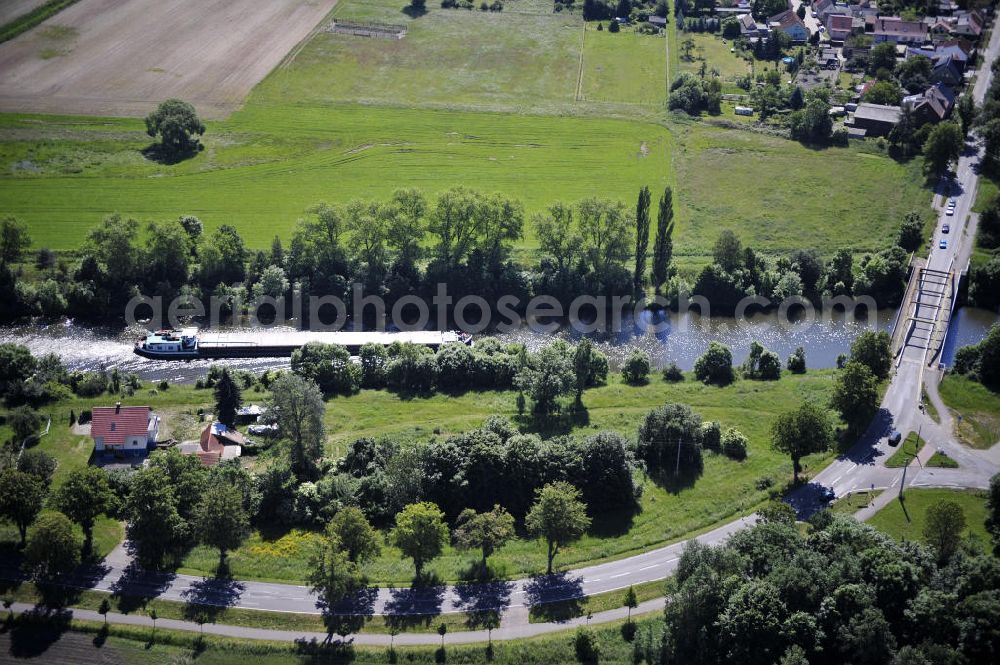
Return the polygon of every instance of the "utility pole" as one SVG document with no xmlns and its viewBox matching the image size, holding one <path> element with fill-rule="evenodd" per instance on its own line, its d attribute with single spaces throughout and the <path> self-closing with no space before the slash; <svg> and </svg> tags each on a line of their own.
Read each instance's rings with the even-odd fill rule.
<svg viewBox="0 0 1000 665">
<path fill-rule="evenodd" d="M 677 450 L 675 470 L 675 477 L 679 475 L 680 457 L 681 445 L 681 441 L 678 437 L 677 444 Z"/>
</svg>

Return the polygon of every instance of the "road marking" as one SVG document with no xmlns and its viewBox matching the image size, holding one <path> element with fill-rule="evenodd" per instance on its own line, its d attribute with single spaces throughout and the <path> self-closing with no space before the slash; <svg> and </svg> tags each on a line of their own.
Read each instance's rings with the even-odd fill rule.
<svg viewBox="0 0 1000 665">
<path fill-rule="evenodd" d="M 658 567 L 663 564 L 655 564 L 647 566 L 638 569 L 642 571 Z"/>
<path fill-rule="evenodd" d="M 626 576 L 630 574 L 630 572 L 626 572 L 612 576 L 608 579 L 614 579 Z"/>
</svg>

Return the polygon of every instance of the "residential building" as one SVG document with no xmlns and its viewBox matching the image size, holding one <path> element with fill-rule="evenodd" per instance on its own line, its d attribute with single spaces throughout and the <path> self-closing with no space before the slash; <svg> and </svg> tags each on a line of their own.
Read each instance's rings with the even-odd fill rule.
<svg viewBox="0 0 1000 665">
<path fill-rule="evenodd" d="M 949 54 L 944 56 L 934 59 L 934 67 L 931 74 L 930 81 L 934 83 L 941 83 L 952 87 L 960 85 L 963 81 L 963 76 L 962 71 Z"/>
<path fill-rule="evenodd" d="M 757 24 L 753 17 L 750 13 L 740 15 L 739 20 L 741 37 L 753 39 L 767 36 L 768 29 L 766 25 Z"/>
<path fill-rule="evenodd" d="M 832 48 L 821 48 L 817 60 L 817 64 L 821 67 L 827 69 L 837 69 L 840 65 L 840 60 L 836 49 Z"/>
<path fill-rule="evenodd" d="M 900 106 L 893 106 L 865 103 L 860 103 L 854 112 L 852 126 L 865 131 L 865 135 L 869 137 L 887 136 L 899 121 L 902 112 Z"/>
<path fill-rule="evenodd" d="M 852 33 L 854 29 L 854 19 L 851 15 L 831 14 L 827 16 L 825 24 L 827 33 L 832 41 L 842 42 L 848 38 Z"/>
<path fill-rule="evenodd" d="M 183 454 L 196 455 L 204 466 L 213 466 L 224 460 L 239 458 L 242 453 L 242 448 L 247 442 L 241 433 L 221 423 L 215 422 L 207 425 L 202 432 L 198 443 L 182 443 L 177 447 Z"/>
<path fill-rule="evenodd" d="M 804 23 L 793 10 L 789 9 L 767 19 L 770 30 L 780 31 L 788 35 L 792 42 L 804 42 L 808 40 L 810 34 Z"/>
<path fill-rule="evenodd" d="M 926 24 L 921 21 L 907 21 L 897 17 L 879 17 L 875 19 L 873 34 L 874 43 L 893 42 L 899 44 L 921 44 L 929 38 Z"/>
<path fill-rule="evenodd" d="M 123 406 L 119 403 L 112 407 L 96 407 L 92 409 L 91 434 L 97 452 L 108 452 L 118 454 L 144 454 L 149 448 L 154 447 L 158 434 L 160 419 L 148 406 Z"/>
<path fill-rule="evenodd" d="M 947 118 L 953 110 L 955 102 L 955 95 L 952 89 L 939 82 L 920 94 L 907 96 L 903 100 L 902 105 L 909 108 L 915 123 L 919 126 L 929 122 L 939 122 Z"/>
</svg>

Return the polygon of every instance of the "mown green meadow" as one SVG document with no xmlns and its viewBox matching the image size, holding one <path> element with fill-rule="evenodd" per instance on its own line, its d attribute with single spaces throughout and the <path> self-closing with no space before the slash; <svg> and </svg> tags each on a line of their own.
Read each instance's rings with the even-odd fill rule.
<svg viewBox="0 0 1000 665">
<path fill-rule="evenodd" d="M 987 515 L 986 504 L 987 492 L 976 490 L 915 489 L 905 490 L 903 502 L 895 500 L 883 508 L 870 519 L 868 523 L 898 539 L 924 542 L 923 531 L 926 521 L 927 510 L 933 505 L 941 501 L 952 501 L 960 506 L 965 516 L 966 527 L 962 533 L 963 537 L 970 536 L 978 540 L 982 547 L 986 549 L 990 540 L 984 524 Z"/>
<path fill-rule="evenodd" d="M 947 374 L 939 386 L 940 395 L 955 419 L 955 434 L 961 441 L 975 448 L 984 449 L 989 448 L 1000 440 L 1000 395 L 992 392 L 980 383 L 960 375 Z"/>
</svg>

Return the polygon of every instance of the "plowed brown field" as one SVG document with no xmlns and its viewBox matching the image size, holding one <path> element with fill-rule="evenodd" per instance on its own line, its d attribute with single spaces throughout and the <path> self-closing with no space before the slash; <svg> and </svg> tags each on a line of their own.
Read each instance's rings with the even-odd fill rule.
<svg viewBox="0 0 1000 665">
<path fill-rule="evenodd" d="M 0 111 L 136 116 L 144 115 L 165 98 L 178 97 L 193 103 L 203 117 L 223 117 L 238 107 L 253 86 L 271 71 L 329 12 L 337 0 L 82 0 L 23 35 L 0 45 Z"/>
</svg>

